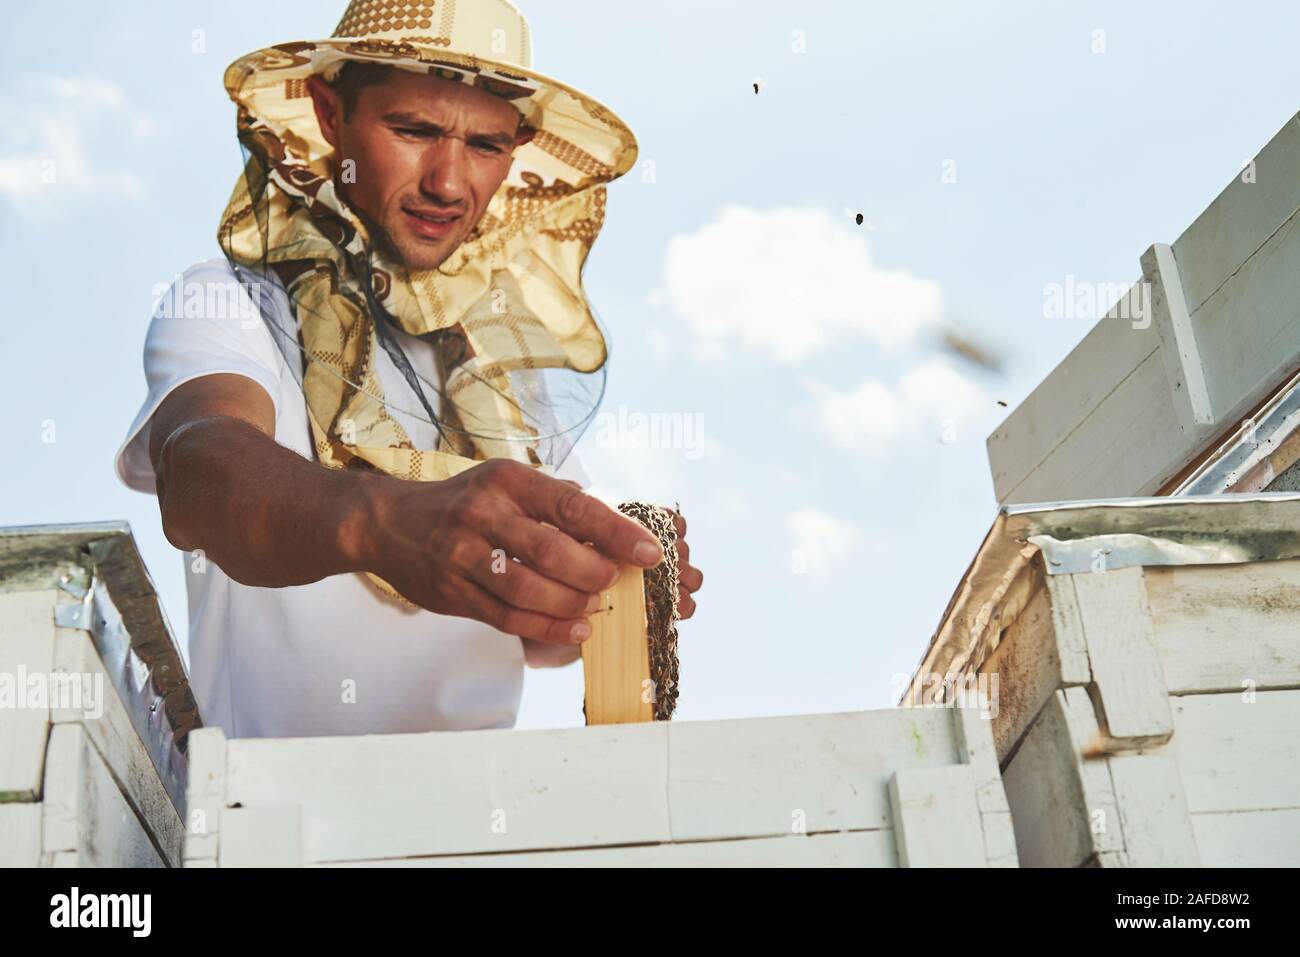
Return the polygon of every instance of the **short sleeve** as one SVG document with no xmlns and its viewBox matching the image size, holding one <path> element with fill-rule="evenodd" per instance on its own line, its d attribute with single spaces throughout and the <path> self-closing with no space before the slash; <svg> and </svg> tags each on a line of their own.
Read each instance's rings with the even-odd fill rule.
<svg viewBox="0 0 1300 957">
<path fill-rule="evenodd" d="M 146 333 L 143 351 L 143 367 L 148 393 L 114 460 L 119 479 L 129 488 L 151 494 L 156 493 L 156 481 L 148 452 L 150 419 L 164 399 L 180 385 L 208 374 L 223 373 L 242 375 L 258 383 L 268 394 L 279 413 L 280 376 L 290 374 L 259 310 L 287 307 L 282 286 L 255 287 L 239 282 L 226 260 L 218 258 L 193 265 L 182 274 L 159 299 Z"/>
</svg>

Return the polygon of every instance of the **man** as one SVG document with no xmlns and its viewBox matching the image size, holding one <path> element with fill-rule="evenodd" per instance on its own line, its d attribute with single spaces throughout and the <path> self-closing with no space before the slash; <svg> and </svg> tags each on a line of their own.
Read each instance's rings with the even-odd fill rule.
<svg viewBox="0 0 1300 957">
<path fill-rule="evenodd" d="M 567 424 L 546 383 L 580 383 L 604 372 L 605 344 L 581 290 L 580 269 L 603 218 L 605 184 L 632 167 L 636 142 L 619 118 L 589 97 L 529 70 L 528 27 L 516 9 L 501 1 L 408 4 L 405 17 L 372 0 L 353 0 L 331 40 L 285 44 L 242 57 L 225 73 L 248 162 L 217 235 L 226 256 L 191 266 L 177 285 L 150 325 L 144 351 L 149 395 L 117 457 L 118 473 L 129 486 L 157 494 L 167 540 L 186 552 L 192 682 L 205 720 L 234 736 L 287 736 L 510 727 L 516 719 L 524 665 L 561 665 L 577 659 L 599 596 L 624 562 L 651 568 L 664 558 L 658 541 L 643 526 L 582 491 L 583 474 L 567 447 L 595 406 Z M 689 563 L 684 520 L 676 512 L 680 617 L 691 617 L 703 575 Z M 214 287 L 239 290 L 234 315 L 209 294 Z M 553 476 L 543 458 L 563 462 Z"/>
</svg>

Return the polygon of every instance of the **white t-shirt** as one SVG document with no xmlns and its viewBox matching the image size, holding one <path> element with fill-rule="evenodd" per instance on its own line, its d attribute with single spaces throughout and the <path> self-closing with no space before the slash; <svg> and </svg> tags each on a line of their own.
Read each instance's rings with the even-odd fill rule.
<svg viewBox="0 0 1300 957">
<path fill-rule="evenodd" d="M 250 587 L 232 580 L 216 565 L 183 552 L 188 596 L 191 682 L 205 725 L 221 726 L 230 737 L 279 737 L 506 728 L 514 726 L 521 696 L 525 660 L 522 640 L 480 622 L 409 608 L 384 598 L 358 574 L 334 576 L 310 584 L 277 588 Z M 213 373 L 239 373 L 262 385 L 275 404 L 275 441 L 309 459 L 313 457 L 304 397 L 276 342 L 224 258 L 215 258 L 187 268 L 155 309 L 143 346 L 148 395 L 115 459 L 118 476 L 130 488 L 156 495 L 156 481 L 148 453 L 150 418 L 165 397 L 184 382 Z M 377 350 L 376 370 L 386 397 L 403 396 L 389 410 L 420 450 L 437 448 L 434 426 L 402 412 L 420 405 L 383 348 Z M 395 330 L 415 372 L 431 384 L 438 381 L 430 344 Z M 288 317 L 291 308 L 283 288 L 276 281 L 260 305 Z M 574 453 L 555 474 L 590 486 Z M 195 289 L 218 290 L 218 294 L 187 302 Z M 226 289 L 242 299 L 222 298 Z"/>
</svg>

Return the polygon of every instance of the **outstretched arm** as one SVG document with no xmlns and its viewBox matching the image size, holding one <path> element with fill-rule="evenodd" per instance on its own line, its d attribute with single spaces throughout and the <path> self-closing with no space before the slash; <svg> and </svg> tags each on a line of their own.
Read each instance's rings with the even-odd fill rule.
<svg viewBox="0 0 1300 957">
<path fill-rule="evenodd" d="M 437 613 L 476 619 L 523 638 L 560 644 L 579 642 L 590 634 L 585 618 L 595 609 L 599 591 L 613 581 L 620 561 L 651 568 L 663 558 L 660 546 L 650 531 L 576 487 L 516 462 L 493 459 L 443 482 L 410 482 L 382 474 L 327 469 L 274 441 L 274 405 L 259 383 L 240 375 L 214 374 L 191 380 L 170 393 L 152 416 L 150 447 L 166 538 L 179 549 L 201 549 L 233 579 L 247 585 L 275 587 L 307 583 L 335 574 L 366 571 L 378 574 L 414 603 Z M 521 561 L 499 561 L 500 553 Z"/>
</svg>

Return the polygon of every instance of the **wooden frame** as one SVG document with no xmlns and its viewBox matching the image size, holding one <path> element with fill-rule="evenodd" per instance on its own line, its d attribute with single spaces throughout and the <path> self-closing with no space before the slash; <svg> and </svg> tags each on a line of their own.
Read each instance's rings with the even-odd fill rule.
<svg viewBox="0 0 1300 957">
<path fill-rule="evenodd" d="M 601 593 L 601 608 L 589 618 L 593 633 L 581 646 L 584 675 L 586 725 L 594 725 L 654 721 L 654 691 L 650 673 L 650 660 L 644 571 L 637 566 L 623 565 L 619 576 L 610 588 Z"/>
<path fill-rule="evenodd" d="M 702 722 L 655 722 L 541 731 L 493 731 L 291 739 L 225 739 L 218 728 L 192 734 L 185 866 L 362 865 L 408 866 L 659 865 L 1016 866 L 1010 815 L 998 772 L 988 720 L 971 709 L 935 708 Z"/>
</svg>

